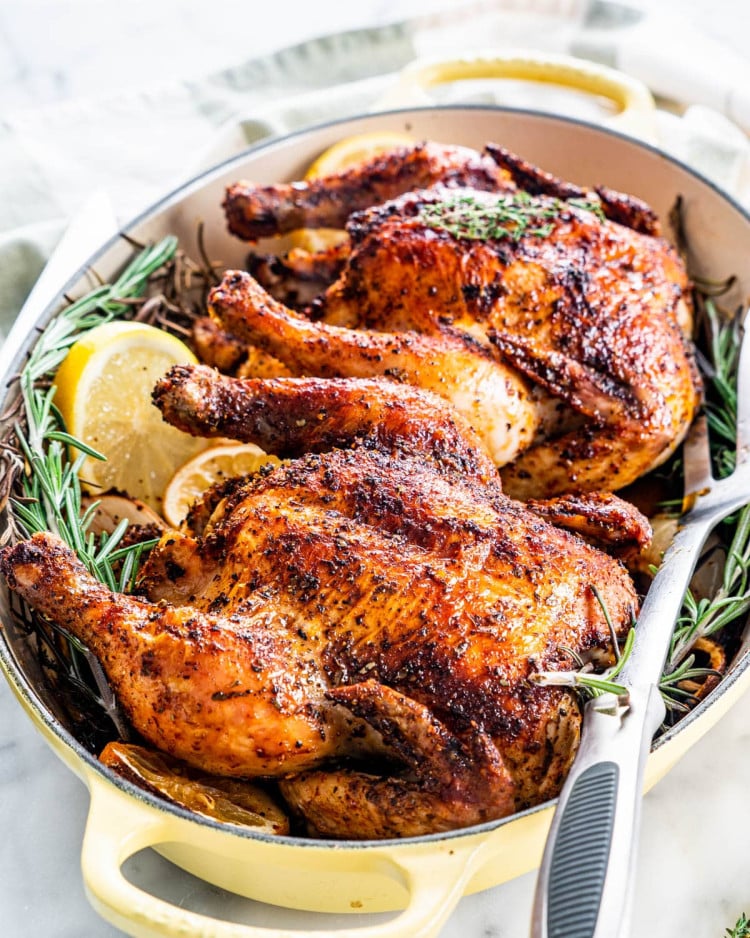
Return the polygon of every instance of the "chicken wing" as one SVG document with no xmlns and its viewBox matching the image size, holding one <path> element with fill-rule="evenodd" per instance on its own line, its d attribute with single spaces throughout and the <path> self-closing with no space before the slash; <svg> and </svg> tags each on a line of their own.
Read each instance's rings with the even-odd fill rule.
<svg viewBox="0 0 750 938">
<path fill-rule="evenodd" d="M 248 182 L 238 182 L 227 189 L 224 205 L 230 231 L 244 240 L 253 240 L 302 228 L 343 228 L 351 212 L 383 202 L 405 192 L 440 182 L 449 186 L 465 186 L 493 190 L 513 187 L 508 174 L 491 159 L 467 148 L 425 142 L 412 147 L 397 148 L 374 158 L 364 173 L 358 168 L 320 179 L 259 187 Z"/>
</svg>

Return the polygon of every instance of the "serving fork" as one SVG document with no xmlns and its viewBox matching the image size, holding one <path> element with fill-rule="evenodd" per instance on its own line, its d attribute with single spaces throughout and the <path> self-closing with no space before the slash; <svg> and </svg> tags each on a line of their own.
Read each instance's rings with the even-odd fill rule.
<svg viewBox="0 0 750 938">
<path fill-rule="evenodd" d="M 737 377 L 736 467 L 731 475 L 720 480 L 713 478 L 706 417 L 701 415 L 693 424 L 684 445 L 684 515 L 650 587 L 638 617 L 632 650 L 616 680 L 628 689 L 624 696 L 607 693 L 589 700 L 584 710 L 580 747 L 557 804 L 538 876 L 532 919 L 531 938 L 628 938 L 645 766 L 652 739 L 666 713 L 659 686 L 674 627 L 704 543 L 717 524 L 750 501 L 750 345 L 747 313 L 742 325 Z"/>
</svg>

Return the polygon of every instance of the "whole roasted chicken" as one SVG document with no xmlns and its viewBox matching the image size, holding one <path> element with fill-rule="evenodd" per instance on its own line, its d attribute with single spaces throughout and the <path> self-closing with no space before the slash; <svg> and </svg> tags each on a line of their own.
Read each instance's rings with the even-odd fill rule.
<svg viewBox="0 0 750 938">
<path fill-rule="evenodd" d="M 274 355 L 292 375 L 384 377 L 430 389 L 451 401 L 480 436 L 502 474 L 506 490 L 515 497 L 549 496 L 569 491 L 618 490 L 666 459 L 683 437 L 698 405 L 698 382 L 685 336 L 690 320 L 689 283 L 681 259 L 661 236 L 655 214 L 640 201 L 600 187 L 593 193 L 557 179 L 492 144 L 484 155 L 462 148 L 423 144 L 381 156 L 362 168 L 311 182 L 259 187 L 242 182 L 228 188 L 225 207 L 231 232 L 250 240 L 305 227 L 346 225 L 349 243 L 314 256 L 295 250 L 286 258 L 254 258 L 250 273 L 230 271 L 211 297 L 211 313 L 223 331 Z M 315 283 L 319 295 L 301 309 L 290 308 L 303 284 Z M 207 340 L 203 352 L 218 364 Z"/>
<path fill-rule="evenodd" d="M 194 507 L 183 531 L 166 533 L 144 566 L 135 595 L 114 594 L 88 574 L 72 553 L 54 535 L 38 535 L 2 552 L 0 566 L 9 584 L 37 610 L 85 641 L 98 656 L 124 710 L 141 735 L 158 748 L 216 775 L 276 777 L 286 800 L 315 834 L 354 838 L 405 836 L 455 828 L 496 818 L 556 795 L 576 750 L 581 715 L 573 693 L 532 683 L 535 672 L 571 668 L 571 651 L 584 656 L 612 652 L 605 607 L 617 633 L 627 630 L 636 606 L 635 589 L 623 565 L 585 539 L 643 543 L 649 528 L 637 512 L 613 496 L 571 496 L 525 506 L 503 495 L 495 467 L 477 435 L 440 397 L 386 380 L 294 378 L 238 380 L 201 366 L 179 366 L 158 384 L 154 398 L 169 422 L 195 433 L 250 439 L 291 461 L 246 479 L 224 482 Z M 580 533 L 563 530 L 544 518 L 556 520 Z"/>
</svg>

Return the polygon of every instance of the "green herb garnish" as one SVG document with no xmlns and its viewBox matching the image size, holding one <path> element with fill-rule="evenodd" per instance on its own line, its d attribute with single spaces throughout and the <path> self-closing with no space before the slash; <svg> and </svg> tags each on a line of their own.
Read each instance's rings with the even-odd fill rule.
<svg viewBox="0 0 750 938">
<path fill-rule="evenodd" d="M 736 516 L 736 524 L 725 562 L 722 584 L 713 596 L 697 600 L 689 589 L 686 594 L 681 615 L 677 621 L 661 684 L 662 693 L 669 708 L 675 710 L 687 709 L 679 698 L 691 697 L 678 687 L 679 683 L 685 680 L 703 679 L 717 672 L 707 668 L 694 668 L 694 656 L 690 652 L 698 640 L 711 637 L 744 615 L 750 608 L 750 504 Z"/>
<path fill-rule="evenodd" d="M 140 252 L 113 284 L 103 284 L 62 310 L 41 333 L 18 378 L 17 418 L 13 428 L 14 437 L 3 441 L 2 487 L 7 493 L 14 487 L 17 494 L 9 498 L 8 527 L 5 537 L 25 538 L 42 531 L 55 532 L 77 555 L 92 574 L 112 590 L 125 591 L 132 587 L 143 552 L 155 544 L 154 540 L 123 545 L 127 523 L 124 519 L 113 532 L 96 535 L 89 530 L 99 503 L 95 502 L 84 511 L 78 473 L 86 456 L 103 457 L 68 433 L 54 403 L 53 376 L 74 343 L 85 332 L 127 312 L 144 294 L 151 277 L 174 257 L 178 241 L 171 236 Z M 72 707 L 84 737 L 96 737 L 99 712 L 107 715 L 125 739 L 129 732 L 100 664 L 91 652 L 65 629 L 18 612 L 19 624 L 35 633 L 41 665 L 54 671 L 72 698 Z M 69 458 L 69 446 L 80 452 L 72 462 Z"/>
<path fill-rule="evenodd" d="M 536 198 L 523 191 L 483 198 L 462 194 L 421 205 L 417 217 L 422 223 L 430 227 L 447 231 L 455 237 L 473 240 L 497 240 L 508 239 L 516 243 L 528 235 L 545 238 L 553 231 L 553 221 L 566 209 L 571 207 L 595 213 L 600 219 L 604 218 L 600 203 L 579 198 L 566 201 L 555 198 Z"/>
<path fill-rule="evenodd" d="M 732 929 L 728 928 L 726 930 L 725 938 L 750 938 L 750 920 L 743 912 Z"/>
<path fill-rule="evenodd" d="M 684 712 L 695 699 L 678 685 L 685 680 L 703 680 L 717 673 L 709 668 L 694 667 L 695 657 L 690 651 L 700 639 L 709 638 L 740 618 L 750 609 L 750 504 L 723 522 L 724 535 L 729 541 L 721 586 L 711 598 L 696 599 L 691 590 L 687 590 L 681 614 L 677 621 L 661 684 L 662 694 L 669 710 Z M 714 473 L 720 479 L 734 472 L 736 460 L 737 376 L 741 336 L 742 310 L 728 318 L 720 315 L 712 299 L 707 297 L 700 303 L 706 332 L 706 354 L 699 353 L 698 362 L 706 384 L 706 412 Z"/>
<path fill-rule="evenodd" d="M 11 500 L 13 521 L 24 538 L 41 531 L 53 531 L 72 548 L 93 575 L 113 590 L 125 591 L 132 583 L 142 551 L 151 545 L 146 542 L 119 547 L 128 524 L 124 519 L 111 534 L 94 535 L 89 529 L 97 507 L 96 502 L 83 512 L 78 474 L 85 457 L 104 458 L 67 432 L 53 401 L 55 389 L 49 382 L 71 346 L 81 334 L 126 312 L 132 300 L 142 296 L 152 275 L 175 255 L 177 239 L 169 236 L 155 246 L 144 249 L 113 284 L 101 286 L 64 309 L 41 334 L 19 377 L 25 427 L 19 421 L 15 426 L 15 433 L 25 465 L 21 477 L 21 496 Z M 72 463 L 68 458 L 68 447 L 74 447 L 80 453 Z"/>
<path fill-rule="evenodd" d="M 541 672 L 531 675 L 532 682 L 546 686 L 568 686 L 576 689 L 585 697 L 595 697 L 609 692 L 619 697 L 628 695 L 627 687 L 615 681 L 630 656 L 635 638 L 635 617 L 631 612 L 631 626 L 621 651 L 614 626 L 603 598 L 597 587 L 592 585 L 591 589 L 597 600 L 610 632 L 615 660 L 615 664 L 601 673 L 594 673 L 593 665 L 585 662 L 573 649 L 567 647 L 563 648 L 576 664 L 576 670 L 547 672 Z"/>
<path fill-rule="evenodd" d="M 737 386 L 736 377 L 741 341 L 741 311 L 728 320 L 722 319 L 713 301 L 707 298 L 702 305 L 707 335 L 708 356 L 699 355 L 699 363 L 707 384 L 706 415 L 709 427 L 712 457 L 715 472 L 719 478 L 729 475 L 735 468 L 736 456 Z"/>
</svg>

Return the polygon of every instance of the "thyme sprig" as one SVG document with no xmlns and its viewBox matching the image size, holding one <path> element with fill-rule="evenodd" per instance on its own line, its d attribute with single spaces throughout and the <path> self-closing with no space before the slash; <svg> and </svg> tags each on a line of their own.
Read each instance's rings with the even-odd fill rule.
<svg viewBox="0 0 750 938">
<path fill-rule="evenodd" d="M 473 240 L 497 240 L 508 239 L 516 243 L 528 235 L 545 238 L 553 231 L 553 222 L 565 209 L 570 207 L 595 213 L 600 219 L 604 217 L 601 207 L 597 202 L 584 199 L 561 200 L 556 198 L 536 198 L 523 191 L 519 191 L 502 195 L 483 198 L 463 194 L 452 197 L 441 196 L 440 201 L 423 203 L 420 207 L 417 217 L 424 224 L 430 227 L 447 231 L 455 237 Z"/>
</svg>

